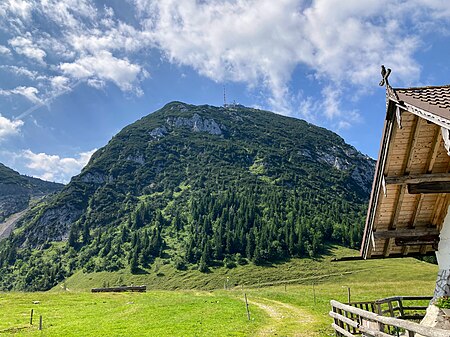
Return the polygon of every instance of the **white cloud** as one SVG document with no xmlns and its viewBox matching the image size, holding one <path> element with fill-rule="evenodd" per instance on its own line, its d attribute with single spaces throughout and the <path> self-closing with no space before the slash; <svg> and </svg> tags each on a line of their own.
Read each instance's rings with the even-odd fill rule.
<svg viewBox="0 0 450 337">
<path fill-rule="evenodd" d="M 146 77 L 145 65 L 153 61 L 144 58 L 149 50 L 159 49 L 170 63 L 192 67 L 200 74 L 217 82 L 242 82 L 264 99 L 266 104 L 275 111 L 285 114 L 292 114 L 302 92 L 292 92 L 291 82 L 308 84 L 308 78 L 291 78 L 297 68 L 304 68 L 314 80 L 325 101 L 314 103 L 319 97 L 307 97 L 300 104 L 300 110 L 321 105 L 325 119 L 344 125 L 351 124 L 341 111 L 341 94 L 351 87 L 354 92 L 371 90 L 379 80 L 379 65 L 384 64 L 393 69 L 391 82 L 403 85 L 417 84 L 422 71 L 415 57 L 417 52 L 426 42 L 426 35 L 438 30 L 442 34 L 450 16 L 450 4 L 444 0 L 347 0 L 229 0 L 209 1 L 187 0 L 129 0 L 113 7 L 97 6 L 90 0 L 5 0 L 0 5 L 0 15 L 5 23 L 0 25 L 10 30 L 9 46 L 18 53 L 40 63 L 49 62 L 46 78 L 35 76 L 33 86 L 40 89 L 43 97 L 56 97 L 55 92 L 72 86 L 62 82 L 65 78 L 81 80 L 93 88 L 104 89 L 108 82 L 114 82 L 121 90 L 139 95 L 144 94 L 138 83 Z M 48 23 L 48 31 L 37 31 L 33 18 Z M 9 54 L 9 48 L 0 45 L 0 56 Z M 121 13 L 136 13 L 135 18 Z M 326 92 L 330 88 L 341 88 L 345 89 Z M 133 6 L 121 12 L 121 6 Z"/>
<path fill-rule="evenodd" d="M 18 36 L 14 38 L 9 40 L 8 42 L 14 49 L 17 53 L 25 56 L 29 58 L 37 61 L 42 64 L 45 64 L 44 59 L 46 52 L 35 45 L 31 39 L 31 34 L 26 34 L 26 37 L 22 36 Z"/>
<path fill-rule="evenodd" d="M 31 79 L 35 79 L 39 76 L 37 72 L 35 71 L 30 70 L 24 67 L 20 67 L 11 65 L 2 65 L 1 67 L 0 65 L 0 69 L 4 69 L 9 71 L 17 75 L 21 76 L 25 76 Z"/>
<path fill-rule="evenodd" d="M 19 86 L 14 89 L 8 90 L 6 90 L 0 89 L 0 96 L 9 96 L 13 94 L 20 95 L 26 98 L 30 101 L 35 104 L 42 104 L 43 102 L 37 95 L 39 92 L 38 88 L 32 87 Z"/>
<path fill-rule="evenodd" d="M 55 76 L 50 79 L 50 80 L 52 88 L 57 92 L 65 91 L 70 90 L 70 79 L 64 76 Z"/>
<path fill-rule="evenodd" d="M 11 55 L 11 51 L 6 46 L 0 45 L 0 54 L 7 55 Z"/>
<path fill-rule="evenodd" d="M 19 133 L 21 127 L 24 123 L 20 120 L 9 120 L 8 118 L 4 117 L 0 114 L 0 141 L 4 139 L 9 136 L 14 135 Z"/>
<path fill-rule="evenodd" d="M 448 3 L 442 0 L 415 0 L 413 5 L 406 1 L 370 0 L 365 1 L 317 0 L 311 1 L 289 0 L 276 1 L 268 0 L 204 1 L 188 0 L 184 1 L 168 0 L 134 0 L 142 25 L 171 62 L 191 66 L 201 74 L 215 81 L 234 81 L 246 83 L 250 88 L 266 87 L 269 91 L 268 103 L 277 111 L 286 112 L 292 109 L 293 95 L 288 86 L 296 66 L 305 66 L 312 71 L 317 81 L 365 90 L 379 81 L 379 65 L 386 64 L 394 70 L 392 77 L 398 83 L 406 84 L 417 83 L 420 75 L 420 67 L 413 56 L 421 45 L 421 23 L 429 16 L 437 17 L 450 10 Z M 438 22 L 433 22 L 434 27 L 440 26 Z"/>
<path fill-rule="evenodd" d="M 42 104 L 42 101 L 37 95 L 39 92 L 38 88 L 21 86 L 11 90 L 11 93 L 21 95 L 23 96 L 35 104 Z"/>
<path fill-rule="evenodd" d="M 32 5 L 29 1 L 21 0 L 7 0 L 3 3 L 2 7 L 3 11 L 8 12 L 13 15 L 16 15 L 25 20 L 29 20 L 31 16 L 31 12 L 33 8 Z"/>
<path fill-rule="evenodd" d="M 355 110 L 350 110 L 343 107 L 342 98 L 344 95 L 341 89 L 335 86 L 327 86 L 322 89 L 320 99 L 315 100 L 311 97 L 308 97 L 301 100 L 297 111 L 299 116 L 320 125 L 327 125 L 337 130 L 347 129 L 361 122 L 362 118 L 359 112 Z"/>
<path fill-rule="evenodd" d="M 35 153 L 30 150 L 23 150 L 18 156 L 26 161 L 26 167 L 32 171 L 34 176 L 38 177 L 45 180 L 67 183 L 70 179 L 73 176 L 80 173 L 82 168 L 87 164 L 90 158 L 96 149 L 89 151 L 80 153 L 74 157 L 61 157 L 57 155 L 52 155 L 44 153 Z"/>
<path fill-rule="evenodd" d="M 142 71 L 142 68 L 138 65 L 130 63 L 127 59 L 119 59 L 115 57 L 108 51 L 101 51 L 94 55 L 82 57 L 72 63 L 62 63 L 59 67 L 63 73 L 77 79 L 86 79 L 93 78 L 97 80 L 103 81 L 105 80 L 114 82 L 122 91 L 132 91 L 134 88 L 134 83 L 137 82 L 138 76 Z"/>
<path fill-rule="evenodd" d="M 97 15 L 97 11 L 96 7 L 92 5 L 90 1 L 86 0 L 42 0 L 40 4 L 40 9 L 50 21 L 51 20 L 63 28 L 78 30 L 84 26 L 83 21 L 85 20 L 90 21 L 94 21 Z"/>
</svg>

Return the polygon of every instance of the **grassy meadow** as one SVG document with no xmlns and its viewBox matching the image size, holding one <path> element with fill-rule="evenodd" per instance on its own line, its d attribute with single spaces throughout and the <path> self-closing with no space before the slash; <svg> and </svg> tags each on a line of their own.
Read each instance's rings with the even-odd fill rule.
<svg viewBox="0 0 450 337">
<path fill-rule="evenodd" d="M 76 274 L 51 291 L 43 293 L 0 293 L 0 336 L 275 336 L 333 336 L 328 315 L 330 299 L 346 302 L 347 298 L 347 287 L 351 288 L 352 301 L 369 300 L 396 295 L 432 295 L 438 267 L 412 258 L 387 260 L 331 262 L 332 257 L 354 255 L 355 251 L 335 247 L 321 259 L 294 259 L 286 262 L 265 267 L 250 265 L 238 266 L 232 269 L 222 268 L 212 269 L 210 273 L 202 274 L 195 270 L 178 271 L 169 265 L 162 265 L 139 275 L 132 275 L 128 272 L 112 273 Z M 149 290 L 145 293 L 89 293 L 90 287 L 100 287 L 108 284 L 112 286 L 119 284 L 147 284 Z M 244 300 L 244 292 L 248 297 L 251 319 L 248 321 Z M 39 315 L 43 315 L 43 331 L 38 330 Z M 34 325 L 29 324 L 30 309 L 34 310 Z"/>
</svg>

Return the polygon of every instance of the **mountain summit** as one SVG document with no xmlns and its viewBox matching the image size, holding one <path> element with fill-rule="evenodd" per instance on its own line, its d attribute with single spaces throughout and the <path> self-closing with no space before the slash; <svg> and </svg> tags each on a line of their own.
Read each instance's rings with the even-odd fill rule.
<svg viewBox="0 0 450 337">
<path fill-rule="evenodd" d="M 259 263 L 295 256 L 313 256 L 321 251 L 324 242 L 331 241 L 354 247 L 359 245 L 364 216 L 374 170 L 374 161 L 356 150 L 335 133 L 300 120 L 237 105 L 230 107 L 196 106 L 173 101 L 155 112 L 126 127 L 94 154 L 86 167 L 56 196 L 39 204 L 20 221 L 11 238 L 2 242 L 0 249 L 1 285 L 4 289 L 47 289 L 82 267 L 84 271 L 117 270 L 128 266 L 134 272 L 150 268 L 154 259 L 159 257 L 181 269 L 191 266 L 204 271 L 215 265 L 252 262 Z M 22 267 L 19 271 L 13 267 L 19 259 Z"/>
</svg>

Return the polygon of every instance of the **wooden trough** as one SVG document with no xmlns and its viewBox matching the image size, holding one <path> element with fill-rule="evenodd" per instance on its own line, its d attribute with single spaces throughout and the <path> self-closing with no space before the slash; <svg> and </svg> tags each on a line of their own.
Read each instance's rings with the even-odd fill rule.
<svg viewBox="0 0 450 337">
<path fill-rule="evenodd" d="M 142 286 L 126 286 L 114 287 L 94 288 L 91 289 L 91 292 L 130 292 L 146 292 L 146 286 L 144 285 Z"/>
</svg>

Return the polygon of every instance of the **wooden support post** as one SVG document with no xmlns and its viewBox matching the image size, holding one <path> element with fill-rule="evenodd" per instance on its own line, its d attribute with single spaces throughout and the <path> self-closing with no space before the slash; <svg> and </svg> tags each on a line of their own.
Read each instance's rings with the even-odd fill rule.
<svg viewBox="0 0 450 337">
<path fill-rule="evenodd" d="M 246 308 L 248 320 L 250 320 L 250 314 L 248 302 L 246 294 L 244 293 L 245 302 L 246 304 Z"/>
<path fill-rule="evenodd" d="M 42 315 L 40 315 L 39 326 L 39 330 L 42 330 Z"/>
<path fill-rule="evenodd" d="M 348 304 L 352 303 L 351 302 L 351 292 L 350 287 L 347 287 L 348 297 Z"/>
<path fill-rule="evenodd" d="M 314 281 L 312 285 L 313 285 L 313 293 L 314 305 L 316 305 L 316 299 L 315 290 L 315 286 Z"/>
<path fill-rule="evenodd" d="M 285 282 L 284 284 L 284 290 L 286 293 L 287 290 L 287 286 Z"/>
<path fill-rule="evenodd" d="M 33 323 L 33 315 L 34 311 L 35 310 L 31 309 L 30 316 L 30 325 L 34 324 Z"/>
</svg>

